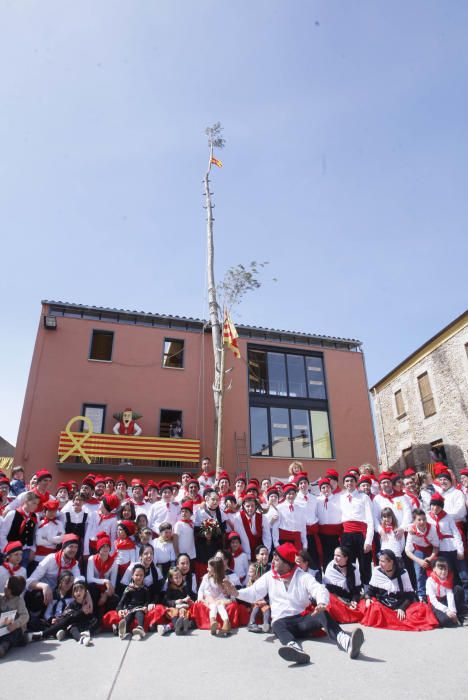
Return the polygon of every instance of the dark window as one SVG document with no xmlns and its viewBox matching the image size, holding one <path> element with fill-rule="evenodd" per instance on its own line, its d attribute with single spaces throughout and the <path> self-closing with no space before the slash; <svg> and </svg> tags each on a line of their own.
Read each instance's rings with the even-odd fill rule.
<svg viewBox="0 0 468 700">
<path fill-rule="evenodd" d="M 251 446 L 251 454 L 257 456 L 270 456 L 270 444 L 268 424 L 268 409 L 261 407 L 250 407 L 250 424 Z"/>
<path fill-rule="evenodd" d="M 397 414 L 397 418 L 402 418 L 406 416 L 406 413 L 404 403 L 403 401 L 402 390 L 397 390 L 394 395 Z"/>
<path fill-rule="evenodd" d="M 163 367 L 174 368 L 183 368 L 184 364 L 184 340 L 166 338 L 164 342 Z"/>
<path fill-rule="evenodd" d="M 415 463 L 414 458 L 412 447 L 405 449 L 402 452 L 405 468 L 413 468 L 415 467 Z"/>
<path fill-rule="evenodd" d="M 447 454 L 444 445 L 443 440 L 439 439 L 430 443 L 430 456 L 433 462 L 437 462 L 439 461 L 445 463 L 443 464 L 448 465 Z"/>
<path fill-rule="evenodd" d="M 307 387 L 306 380 L 304 356 L 299 355 L 287 354 L 287 365 L 289 396 L 296 397 L 307 397 Z"/>
<path fill-rule="evenodd" d="M 436 413 L 435 405 L 432 391 L 431 386 L 429 380 L 428 374 L 424 373 L 418 377 L 418 384 L 424 415 L 426 418 L 431 416 Z"/>
<path fill-rule="evenodd" d="M 93 433 L 103 433 L 104 431 L 105 420 L 106 410 L 106 405 L 92 404 L 83 404 L 83 409 L 81 415 L 88 417 L 91 421 L 93 425 Z M 81 423 L 81 431 L 87 431 L 87 428 L 83 421 Z"/>
<path fill-rule="evenodd" d="M 326 395 L 323 366 L 323 361 L 321 357 L 309 356 L 306 359 L 308 392 L 309 398 L 320 399 L 325 399 Z"/>
<path fill-rule="evenodd" d="M 111 361 L 112 356 L 114 333 L 109 331 L 93 330 L 92 333 L 91 345 L 89 359 L 104 361 Z"/>
<path fill-rule="evenodd" d="M 329 421 L 323 362 L 323 357 L 293 351 L 281 352 L 259 347 L 248 347 L 251 454 L 257 456 L 306 458 L 333 458 L 332 444 Z"/>
<path fill-rule="evenodd" d="M 169 438 L 182 438 L 183 436 L 182 411 L 178 410 L 173 410 L 161 409 L 160 416 L 160 425 L 159 436 Z"/>
</svg>

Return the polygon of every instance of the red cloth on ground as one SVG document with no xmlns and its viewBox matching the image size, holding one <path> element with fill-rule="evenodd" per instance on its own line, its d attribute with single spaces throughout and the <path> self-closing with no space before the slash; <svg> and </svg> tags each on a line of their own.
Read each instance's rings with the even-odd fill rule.
<svg viewBox="0 0 468 700">
<path fill-rule="evenodd" d="M 360 602 L 359 607 L 363 610 L 362 625 L 372 627 L 401 631 L 424 631 L 431 630 L 439 626 L 437 621 L 429 605 L 424 603 L 413 603 L 406 609 L 406 617 L 402 620 L 398 619 L 396 611 L 386 607 L 374 599 L 371 605 L 365 609 L 365 601 Z"/>
<path fill-rule="evenodd" d="M 236 602 L 232 602 L 225 606 L 232 628 L 237 628 L 248 623 L 249 615 L 249 609 Z M 210 622 L 209 607 L 204 603 L 198 600 L 191 608 L 191 616 L 199 629 L 210 629 Z M 222 625 L 222 620 L 218 614 L 217 620 L 220 625 Z"/>
<path fill-rule="evenodd" d="M 152 624 L 164 624 L 168 622 L 166 615 L 166 609 L 164 605 L 157 604 L 152 610 L 145 614 L 144 623 L 144 628 L 147 632 L 149 627 Z M 118 625 L 121 619 L 118 612 L 115 609 L 104 614 L 102 618 L 102 629 L 107 630 L 111 629 L 113 624 L 117 624 Z M 136 619 L 132 624 L 132 630 L 137 624 Z"/>
<path fill-rule="evenodd" d="M 355 609 L 350 608 L 339 598 L 330 592 L 330 601 L 327 610 L 331 617 L 337 622 L 341 624 L 360 623 L 363 617 L 363 610 L 359 606 Z"/>
</svg>

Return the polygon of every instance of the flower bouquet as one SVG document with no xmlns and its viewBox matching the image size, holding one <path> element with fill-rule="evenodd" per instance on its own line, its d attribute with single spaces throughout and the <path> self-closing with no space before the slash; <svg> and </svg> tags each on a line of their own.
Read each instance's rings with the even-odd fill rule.
<svg viewBox="0 0 468 700">
<path fill-rule="evenodd" d="M 201 523 L 200 528 L 200 535 L 205 537 L 207 539 L 212 539 L 221 536 L 221 529 L 219 524 L 217 520 L 212 518 L 207 518 Z"/>
</svg>

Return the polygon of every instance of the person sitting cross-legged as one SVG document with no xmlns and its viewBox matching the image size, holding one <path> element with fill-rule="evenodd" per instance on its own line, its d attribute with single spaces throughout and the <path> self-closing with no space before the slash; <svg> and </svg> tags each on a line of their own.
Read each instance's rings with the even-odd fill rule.
<svg viewBox="0 0 468 700">
<path fill-rule="evenodd" d="M 229 582 L 224 583 L 226 593 L 249 603 L 264 599 L 268 594 L 270 603 L 273 623 L 271 628 L 282 644 L 279 650 L 279 655 L 286 660 L 299 664 L 307 664 L 310 660 L 309 655 L 303 650 L 299 640 L 320 629 L 324 629 L 332 640 L 353 659 L 358 656 L 365 637 L 359 627 L 350 634 L 344 632 L 326 611 L 329 600 L 329 594 L 325 587 L 317 582 L 313 576 L 297 567 L 295 560 L 298 552 L 292 543 L 286 542 L 276 548 L 273 558 L 271 571 L 267 572 L 250 586 L 237 590 Z M 312 599 L 316 601 L 314 613 L 303 614 Z"/>
</svg>

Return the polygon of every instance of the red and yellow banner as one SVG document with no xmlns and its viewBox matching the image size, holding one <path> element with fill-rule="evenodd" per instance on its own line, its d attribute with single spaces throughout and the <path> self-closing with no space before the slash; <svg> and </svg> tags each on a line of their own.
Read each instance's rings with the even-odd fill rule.
<svg viewBox="0 0 468 700">
<path fill-rule="evenodd" d="M 61 463 L 69 456 L 82 456 L 87 462 L 91 458 L 105 458 L 151 460 L 166 460 L 186 462 L 200 462 L 200 444 L 199 440 L 185 439 L 101 434 L 85 432 L 62 431 L 60 435 L 58 453 Z"/>
</svg>

